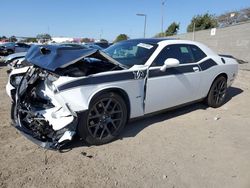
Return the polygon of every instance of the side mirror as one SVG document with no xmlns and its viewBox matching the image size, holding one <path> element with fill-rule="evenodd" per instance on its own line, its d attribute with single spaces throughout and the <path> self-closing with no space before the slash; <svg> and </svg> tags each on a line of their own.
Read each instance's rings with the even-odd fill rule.
<svg viewBox="0 0 250 188">
<path fill-rule="evenodd" d="M 165 60 L 164 65 L 161 65 L 163 66 L 159 69 L 163 72 L 165 72 L 167 68 L 174 67 L 180 66 L 178 65 L 180 64 L 179 60 L 173 58 L 169 58 Z"/>
</svg>

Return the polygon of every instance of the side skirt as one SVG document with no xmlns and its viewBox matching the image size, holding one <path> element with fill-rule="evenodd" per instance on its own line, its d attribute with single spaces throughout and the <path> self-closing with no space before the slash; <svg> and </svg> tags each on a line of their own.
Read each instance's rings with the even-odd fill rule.
<svg viewBox="0 0 250 188">
<path fill-rule="evenodd" d="M 188 106 L 192 104 L 198 103 L 202 101 L 204 101 L 205 98 L 202 98 L 200 99 L 186 103 L 172 107 L 165 109 L 150 113 L 146 114 L 142 116 L 137 117 L 129 119 L 128 123 L 129 122 L 131 122 L 139 120 L 145 118 L 153 116 L 159 114 L 166 113 L 166 112 L 175 110 L 183 107 Z"/>
</svg>

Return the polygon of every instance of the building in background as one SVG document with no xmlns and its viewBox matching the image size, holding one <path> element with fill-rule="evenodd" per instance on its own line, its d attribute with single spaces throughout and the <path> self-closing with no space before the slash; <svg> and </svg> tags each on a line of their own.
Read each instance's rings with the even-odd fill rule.
<svg viewBox="0 0 250 188">
<path fill-rule="evenodd" d="M 50 42 L 54 43 L 58 43 L 71 42 L 75 42 L 74 38 L 68 37 L 52 37 L 52 41 Z"/>
</svg>

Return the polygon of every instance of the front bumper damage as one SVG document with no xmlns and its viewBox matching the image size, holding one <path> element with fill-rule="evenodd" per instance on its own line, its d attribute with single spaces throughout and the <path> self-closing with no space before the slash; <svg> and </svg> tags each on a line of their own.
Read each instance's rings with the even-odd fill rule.
<svg viewBox="0 0 250 188">
<path fill-rule="evenodd" d="M 18 129 L 22 134 L 35 143 L 42 147 L 49 149 L 58 149 L 66 143 L 71 141 L 76 132 L 76 129 L 78 121 L 76 113 L 72 112 L 67 104 L 61 103 L 56 99 L 53 89 L 53 84 L 50 78 L 51 76 L 47 72 L 37 68 L 32 67 L 28 70 L 26 74 L 23 78 L 16 92 L 15 98 L 13 102 L 13 116 L 14 120 L 13 123 L 14 127 Z"/>
<path fill-rule="evenodd" d="M 18 131 L 28 139 L 34 143 L 46 149 L 58 150 L 59 149 L 64 145 L 65 145 L 66 141 L 64 140 L 67 140 L 67 142 L 72 140 L 73 136 L 74 136 L 75 132 L 72 132 L 72 130 L 69 131 L 70 127 L 68 127 L 60 131 L 60 132 L 58 130 L 58 137 L 62 137 L 57 141 L 56 140 L 52 141 L 47 141 L 41 140 L 38 138 L 36 136 L 32 131 L 18 123 L 14 124 L 12 124 Z M 61 132 L 61 134 L 59 133 Z"/>
</svg>

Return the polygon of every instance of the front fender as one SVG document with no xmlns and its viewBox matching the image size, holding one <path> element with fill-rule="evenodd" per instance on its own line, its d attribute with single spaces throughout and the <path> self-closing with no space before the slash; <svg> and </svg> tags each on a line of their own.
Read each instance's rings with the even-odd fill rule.
<svg viewBox="0 0 250 188">
<path fill-rule="evenodd" d="M 143 104 L 144 80 L 125 80 L 127 81 L 123 81 L 115 83 L 110 83 L 94 85 L 90 85 L 77 87 L 57 93 L 55 96 L 59 96 L 63 98 L 63 102 L 67 103 L 72 110 L 76 112 L 79 112 L 88 110 L 91 101 L 95 95 L 103 91 L 111 90 L 113 89 L 117 89 L 122 91 L 127 94 L 129 101 L 130 107 L 130 116 L 131 118 L 141 116 L 144 114 L 143 109 Z"/>
</svg>

